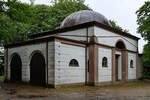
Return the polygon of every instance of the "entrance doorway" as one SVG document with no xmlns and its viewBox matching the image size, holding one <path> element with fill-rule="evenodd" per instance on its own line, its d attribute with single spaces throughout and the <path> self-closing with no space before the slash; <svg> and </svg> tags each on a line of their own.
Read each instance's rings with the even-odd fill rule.
<svg viewBox="0 0 150 100">
<path fill-rule="evenodd" d="M 35 53 L 32 57 L 30 64 L 30 80 L 31 84 L 42 86 L 45 86 L 46 84 L 46 77 L 45 64 L 45 60 L 42 54 L 38 53 Z"/>
<path fill-rule="evenodd" d="M 22 64 L 20 56 L 18 54 L 14 54 L 14 56 L 12 58 L 10 65 L 11 71 L 11 75 L 10 80 L 16 82 L 23 80 L 22 79 Z"/>
<path fill-rule="evenodd" d="M 115 57 L 115 77 L 116 81 L 120 81 L 122 78 L 122 72 L 121 59 L 121 55 L 116 54 Z"/>
<path fill-rule="evenodd" d="M 115 57 L 115 73 L 114 71 L 115 75 L 115 80 L 117 81 L 122 80 L 126 80 L 124 78 L 124 74 L 126 74 L 126 72 L 124 72 L 124 68 L 127 67 L 123 64 L 126 64 L 126 59 L 124 59 L 125 54 L 124 56 L 123 52 L 126 51 L 126 46 L 123 40 L 119 40 L 117 41 L 115 46 L 117 51 L 116 50 Z"/>
</svg>

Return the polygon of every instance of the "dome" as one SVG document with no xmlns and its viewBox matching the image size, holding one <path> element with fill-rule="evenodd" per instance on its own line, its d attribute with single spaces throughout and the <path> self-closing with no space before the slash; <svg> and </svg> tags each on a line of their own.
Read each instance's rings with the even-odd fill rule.
<svg viewBox="0 0 150 100">
<path fill-rule="evenodd" d="M 95 21 L 106 25 L 111 27 L 111 25 L 109 21 L 105 18 L 106 17 L 97 12 L 89 10 L 80 10 L 82 11 L 75 12 L 70 15 L 64 19 L 60 26 L 60 28 L 63 28 L 72 26 L 85 23 L 88 22 L 90 22 Z"/>
</svg>

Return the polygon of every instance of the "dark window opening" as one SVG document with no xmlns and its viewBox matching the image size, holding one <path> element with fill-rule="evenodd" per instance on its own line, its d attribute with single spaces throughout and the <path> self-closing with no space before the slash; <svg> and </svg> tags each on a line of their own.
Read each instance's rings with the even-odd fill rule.
<svg viewBox="0 0 150 100">
<path fill-rule="evenodd" d="M 130 63 L 130 68 L 134 68 L 133 64 L 133 60 L 131 60 Z"/>
<path fill-rule="evenodd" d="M 72 59 L 69 64 L 70 67 L 79 67 L 79 64 L 77 60 L 76 59 Z"/>
<path fill-rule="evenodd" d="M 108 67 L 108 65 L 107 58 L 105 57 L 103 57 L 102 62 L 102 67 Z"/>
</svg>

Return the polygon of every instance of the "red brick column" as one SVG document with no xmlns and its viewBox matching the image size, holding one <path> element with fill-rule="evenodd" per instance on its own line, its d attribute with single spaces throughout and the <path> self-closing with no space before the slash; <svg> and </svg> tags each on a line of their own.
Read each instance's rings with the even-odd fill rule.
<svg viewBox="0 0 150 100">
<path fill-rule="evenodd" d="M 125 81 L 128 79 L 128 52 L 124 50 L 122 52 L 122 80 Z"/>
<path fill-rule="evenodd" d="M 97 40 L 97 38 L 96 37 L 92 37 L 89 45 L 89 79 L 88 84 L 91 85 L 97 85 L 98 81 L 98 45 L 96 44 Z"/>
<path fill-rule="evenodd" d="M 113 48 L 112 51 L 112 82 L 115 82 L 116 81 L 115 72 L 115 66 L 116 68 L 115 61 L 115 48 Z"/>
</svg>

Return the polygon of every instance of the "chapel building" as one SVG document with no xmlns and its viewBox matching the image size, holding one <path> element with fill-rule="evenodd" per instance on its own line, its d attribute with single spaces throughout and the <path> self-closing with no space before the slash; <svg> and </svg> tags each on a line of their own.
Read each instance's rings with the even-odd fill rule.
<svg viewBox="0 0 150 100">
<path fill-rule="evenodd" d="M 139 72 L 138 49 L 138 42 L 139 38 L 128 33 L 123 32 L 113 28 L 108 20 L 102 15 L 94 11 L 87 10 L 83 10 L 74 13 L 65 18 L 61 24 L 60 29 L 42 33 L 30 35 L 30 40 L 18 43 L 5 45 L 5 79 L 9 81 L 18 81 L 30 83 L 34 85 L 51 86 L 55 87 L 59 85 L 74 84 L 100 85 L 113 82 L 122 81 L 135 80 L 139 78 Z"/>
</svg>

